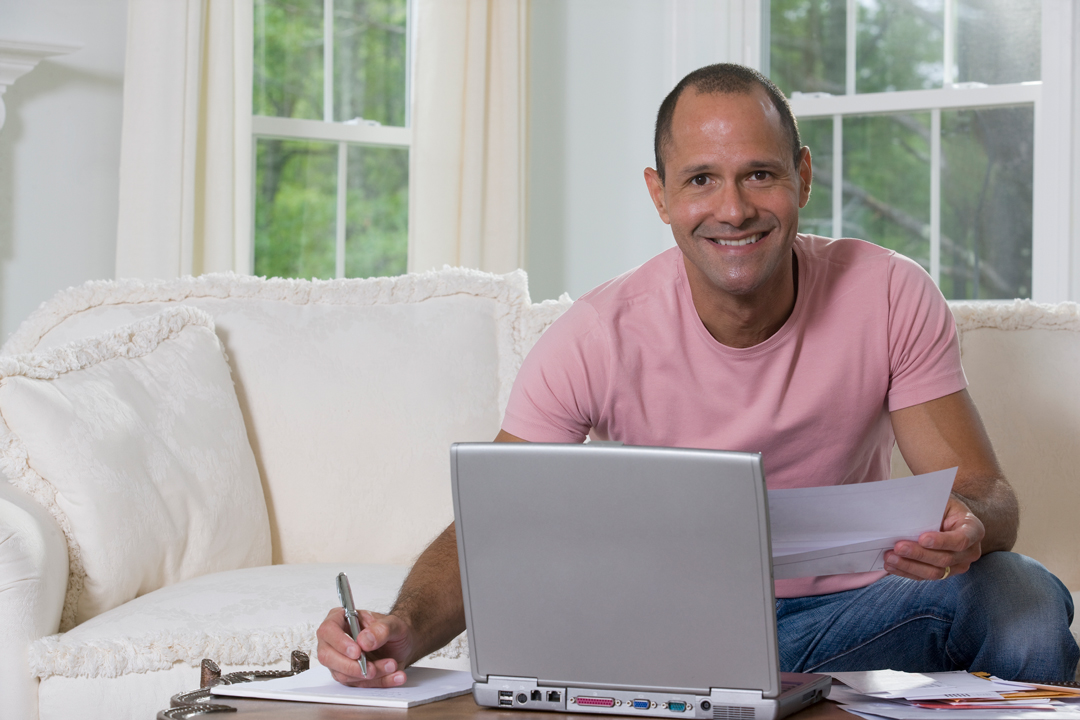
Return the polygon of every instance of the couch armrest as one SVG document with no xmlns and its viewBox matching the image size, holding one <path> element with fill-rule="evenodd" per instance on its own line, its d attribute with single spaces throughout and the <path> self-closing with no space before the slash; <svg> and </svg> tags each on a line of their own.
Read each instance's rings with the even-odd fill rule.
<svg viewBox="0 0 1080 720">
<path fill-rule="evenodd" d="M 0 717 L 34 719 L 38 718 L 37 699 L 38 680 L 30 675 L 28 664 L 28 650 L 31 643 L 41 637 L 57 632 L 66 591 L 68 568 L 68 551 L 63 533 L 52 517 L 22 492 L 0 478 L 0 676 L 5 690 L 0 695 Z"/>
</svg>

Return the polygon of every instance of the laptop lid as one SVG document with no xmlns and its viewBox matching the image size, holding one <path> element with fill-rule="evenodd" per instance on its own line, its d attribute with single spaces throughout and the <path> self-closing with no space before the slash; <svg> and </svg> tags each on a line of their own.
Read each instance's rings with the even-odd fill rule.
<svg viewBox="0 0 1080 720">
<path fill-rule="evenodd" d="M 766 492 L 760 455 L 704 450 L 597 445 L 466 443 L 452 446 L 451 465 L 458 548 L 473 678 L 479 682 L 491 676 L 534 678 L 538 683 L 580 687 L 705 693 L 711 688 L 759 690 L 766 699 L 781 694 Z"/>
</svg>

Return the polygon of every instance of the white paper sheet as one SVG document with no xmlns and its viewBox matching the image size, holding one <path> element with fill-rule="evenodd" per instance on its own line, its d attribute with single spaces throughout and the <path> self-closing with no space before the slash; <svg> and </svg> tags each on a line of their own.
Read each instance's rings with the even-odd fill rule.
<svg viewBox="0 0 1080 720">
<path fill-rule="evenodd" d="M 774 578 L 780 579 L 881 570 L 884 566 L 884 554 L 900 540 L 916 540 L 921 533 L 939 529 L 957 468 L 910 477 L 858 484 L 773 490 L 768 492 L 773 558 Z"/>
<path fill-rule="evenodd" d="M 858 694 L 895 693 L 930 686 L 940 687 L 941 683 L 924 674 L 887 670 L 872 671 L 833 672 L 828 674 Z"/>
<path fill-rule="evenodd" d="M 858 693 L 880 699 L 931 700 L 987 699 L 1003 699 L 996 684 L 992 681 L 961 671 L 926 673 L 912 673 L 888 670 L 830 673 L 830 675 Z"/>
<path fill-rule="evenodd" d="M 472 688 L 473 680 L 470 672 L 414 666 L 406 670 L 407 680 L 405 685 L 394 688 L 352 688 L 336 682 L 325 667 L 313 663 L 311 669 L 297 675 L 278 679 L 212 687 L 212 694 L 225 696 L 381 707 L 407 708 L 468 693 Z"/>
<path fill-rule="evenodd" d="M 867 716 L 890 718 L 894 720 L 1080 720 L 1080 708 L 1065 706 L 1055 706 L 1051 709 L 976 709 L 972 710 L 958 709 L 930 709 L 914 707 L 906 704 L 882 700 L 840 706 L 845 710 L 863 717 Z"/>
</svg>

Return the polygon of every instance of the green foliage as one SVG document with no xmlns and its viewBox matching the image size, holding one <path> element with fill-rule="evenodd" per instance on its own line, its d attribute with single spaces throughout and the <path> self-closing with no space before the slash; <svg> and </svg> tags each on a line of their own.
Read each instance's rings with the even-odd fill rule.
<svg viewBox="0 0 1080 720">
<path fill-rule="evenodd" d="M 255 0 L 254 8 L 255 28 L 254 34 L 253 111 L 255 115 L 310 119 L 323 119 L 323 4 L 312 0 Z"/>
<path fill-rule="evenodd" d="M 816 119 L 799 121 L 800 133 L 803 145 L 810 148 L 813 173 L 810 199 L 799 215 L 799 232 L 831 236 L 833 228 L 832 210 L 833 194 L 832 185 L 833 181 L 832 118 Z"/>
<path fill-rule="evenodd" d="M 337 144 L 260 138 L 256 144 L 255 273 L 262 276 L 329 278 L 336 276 Z M 406 0 L 334 0 L 334 118 L 340 122 L 360 117 L 389 125 L 404 126 L 406 103 Z M 310 119 L 323 119 L 323 3 L 312 0 L 255 0 L 255 30 L 254 113 L 263 115 Z M 347 149 L 345 277 L 401 274 L 406 270 L 408 198 L 408 151 L 404 149 L 352 146 Z"/>
<path fill-rule="evenodd" d="M 395 148 L 353 147 L 349 149 L 349 176 L 347 208 L 346 277 L 392 276 L 406 272 L 407 256 L 406 246 L 408 205 L 408 150 Z"/>
<path fill-rule="evenodd" d="M 343 121 L 361 117 L 388 125 L 405 126 L 407 57 L 406 50 L 406 3 L 402 0 L 335 0 L 334 20 L 335 120 Z"/>
<path fill-rule="evenodd" d="M 846 0 L 771 0 L 770 25 L 771 48 L 770 53 L 771 78 L 788 97 L 795 91 L 843 94 L 845 89 Z"/>
<path fill-rule="evenodd" d="M 256 147 L 255 274 L 265 276 L 316 278 L 327 279 L 335 277 L 336 145 L 327 143 L 259 139 Z"/>
<path fill-rule="evenodd" d="M 843 231 L 845 236 L 865 238 L 901 253 L 929 269 L 930 200 L 929 135 L 930 113 L 844 118 L 844 198 Z"/>
<path fill-rule="evenodd" d="M 957 299 L 1031 297 L 1033 115 L 1030 107 L 942 113 L 941 254 L 940 286 L 946 297 Z M 866 239 L 906 254 L 929 269 L 930 205 L 930 113 L 843 118 L 843 234 Z M 943 0 L 858 0 L 855 91 L 861 93 L 941 87 L 943 80 Z M 771 78 L 785 91 L 844 93 L 846 2 L 842 0 L 770 0 Z M 1039 0 L 957 0 L 957 80 L 977 79 L 990 83 L 1037 79 Z M 811 119 L 799 123 L 814 160 L 814 183 L 810 201 L 800 216 L 800 231 L 832 234 L 832 119 Z M 1016 49 L 1010 38 L 1028 39 Z"/>
</svg>

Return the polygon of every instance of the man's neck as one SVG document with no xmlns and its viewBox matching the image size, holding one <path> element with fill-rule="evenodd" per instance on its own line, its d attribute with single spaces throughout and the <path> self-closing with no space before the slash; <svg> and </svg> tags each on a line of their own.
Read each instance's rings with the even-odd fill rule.
<svg viewBox="0 0 1080 720">
<path fill-rule="evenodd" d="M 779 331 L 793 312 L 798 289 L 798 260 L 793 251 L 789 270 L 781 275 L 778 282 L 746 295 L 733 295 L 721 292 L 711 286 L 698 282 L 688 266 L 687 269 L 692 298 L 699 317 L 708 331 L 716 341 L 731 348 L 748 348 L 763 342 Z"/>
</svg>

